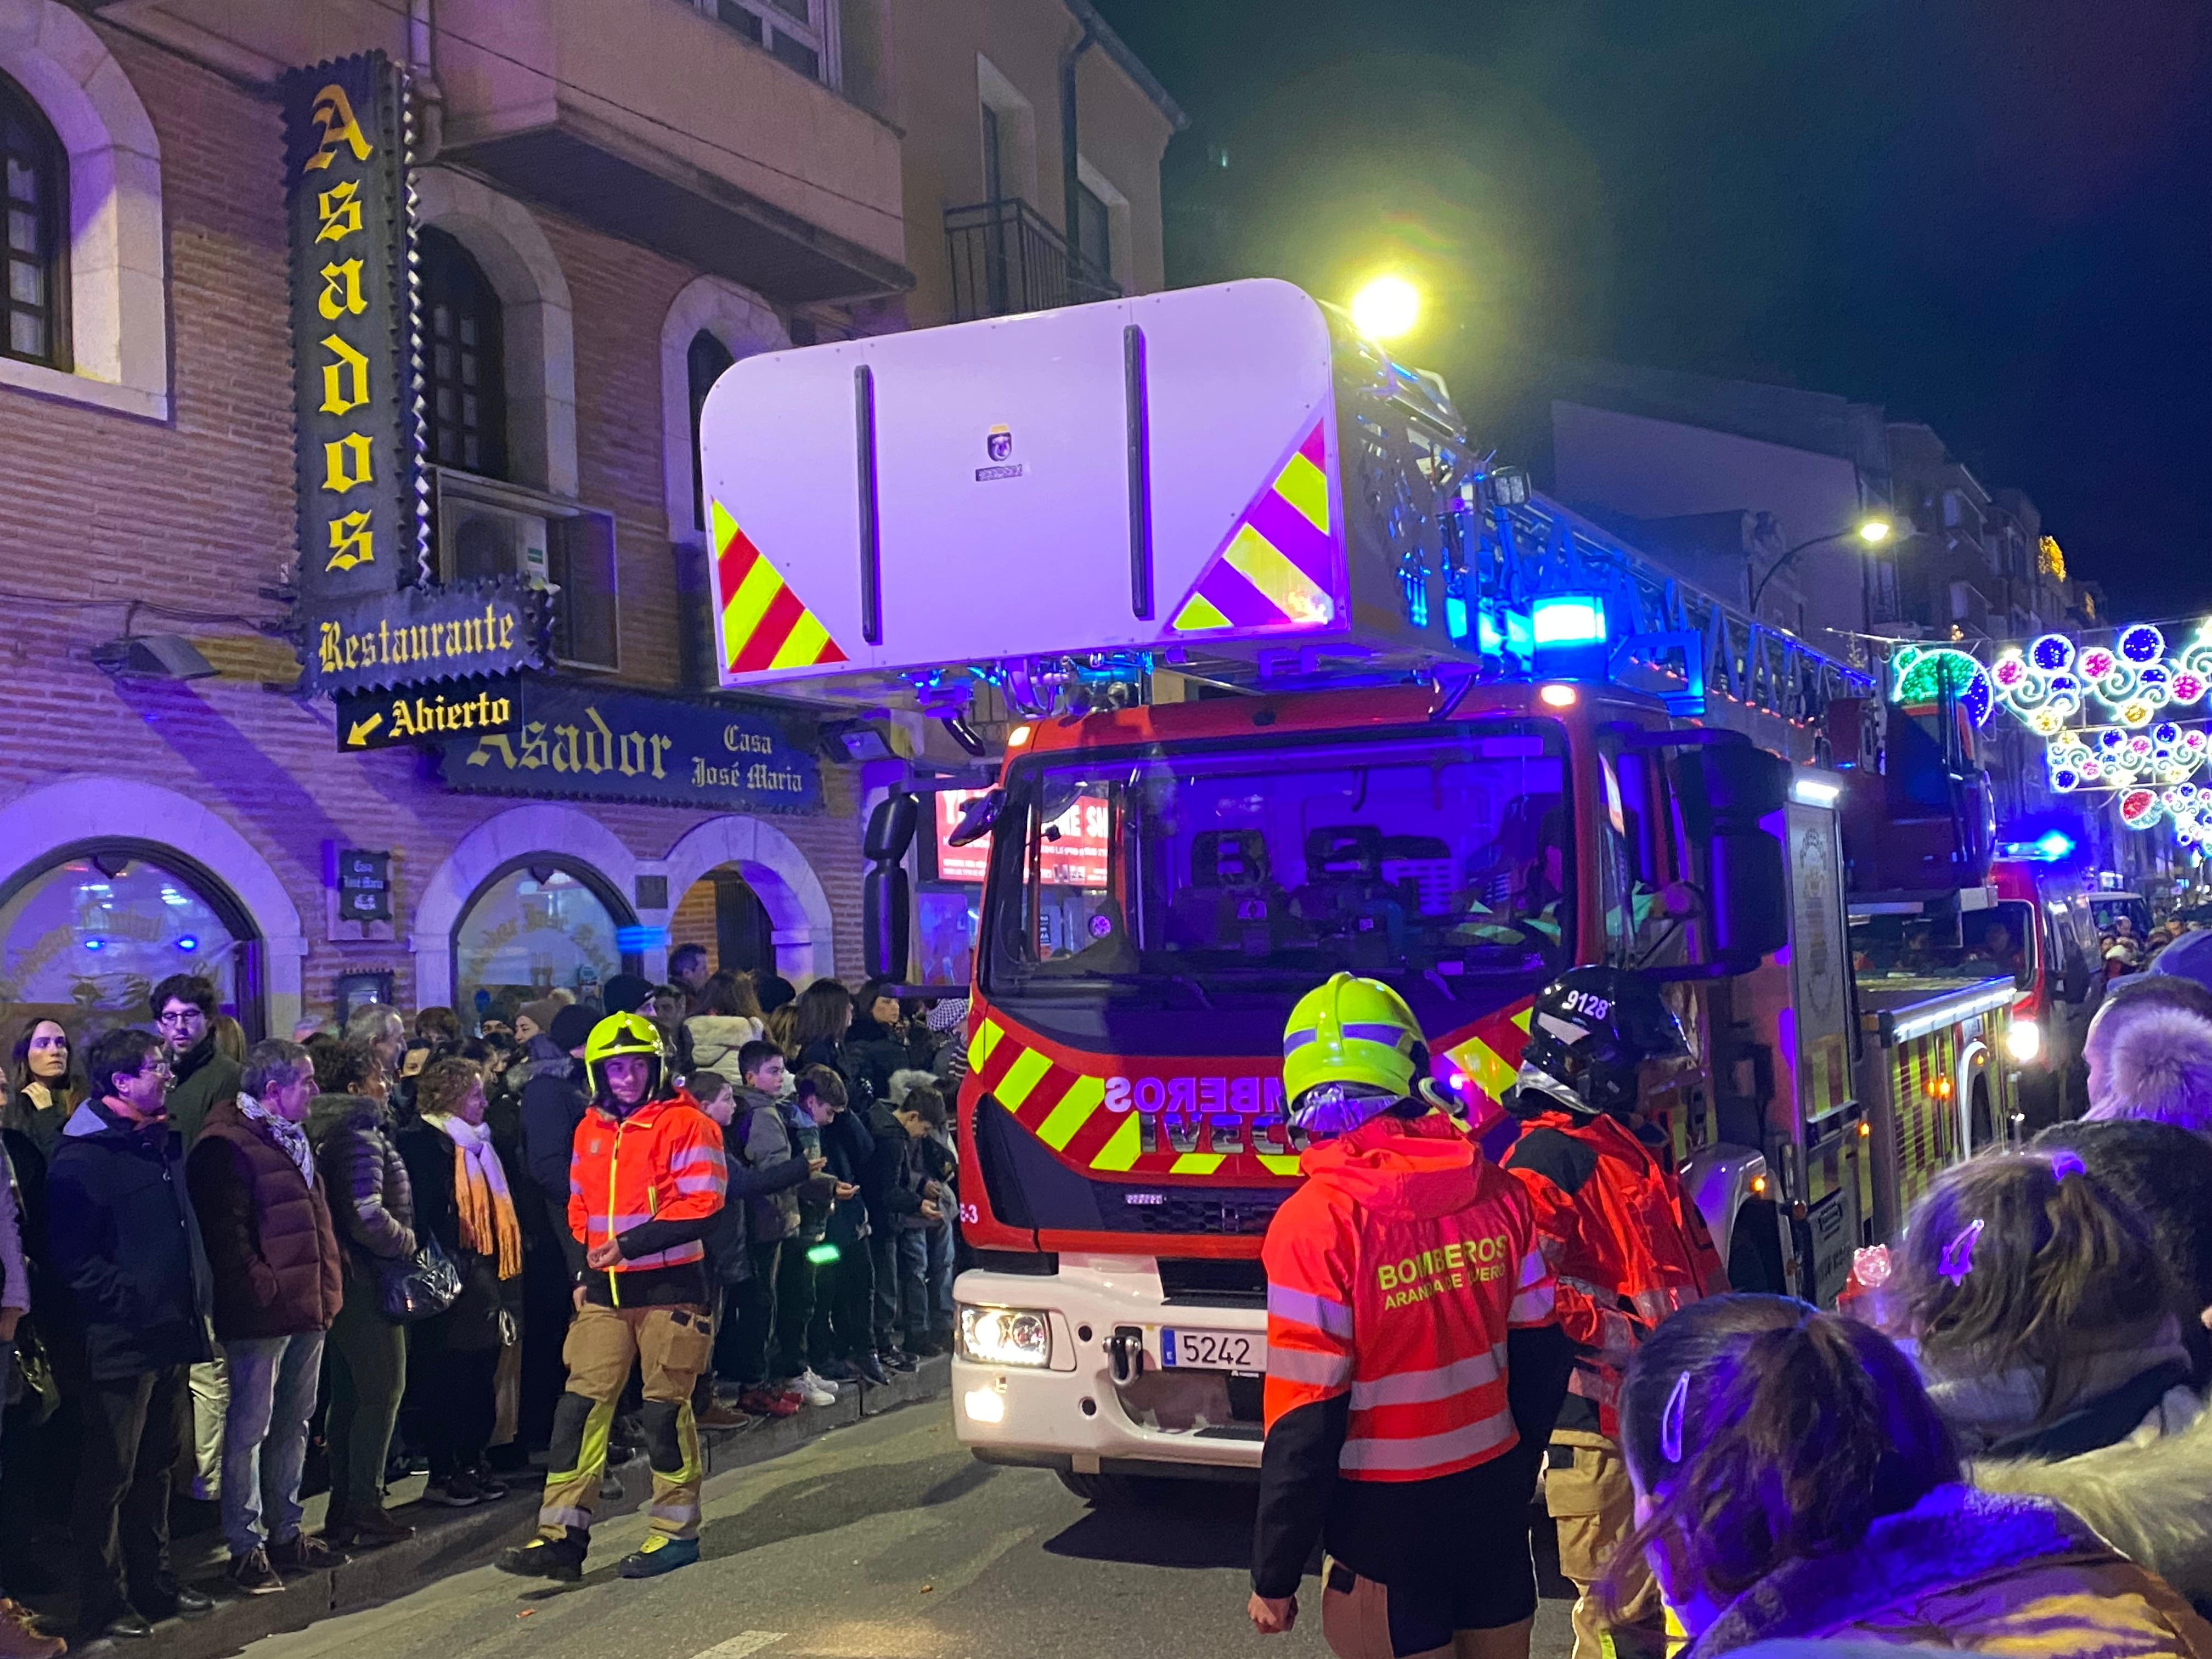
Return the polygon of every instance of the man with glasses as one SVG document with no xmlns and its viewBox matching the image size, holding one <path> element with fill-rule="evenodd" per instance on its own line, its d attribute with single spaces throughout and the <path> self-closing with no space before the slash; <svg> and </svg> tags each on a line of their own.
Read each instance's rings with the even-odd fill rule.
<svg viewBox="0 0 2212 1659">
<path fill-rule="evenodd" d="M 186 1185 L 183 1142 L 166 1115 L 172 1068 L 161 1039 L 130 1028 L 106 1034 L 93 1046 L 88 1066 L 90 1095 L 65 1125 L 48 1175 L 49 1249 L 56 1278 L 70 1298 L 88 1379 L 79 1401 L 83 1432 L 71 1526 L 78 1557 L 80 1638 L 146 1638 L 153 1620 L 210 1611 L 211 1599 L 178 1583 L 167 1561 L 171 1478 L 185 1438 L 188 1368 L 213 1357 L 211 1279 Z"/>
<path fill-rule="evenodd" d="M 197 1139 L 209 1109 L 218 1100 L 235 1097 L 240 1086 L 240 1066 L 215 1048 L 211 1023 L 220 1008 L 216 987 L 204 977 L 178 973 L 157 983 L 149 1001 L 161 1037 L 169 1045 L 173 1077 L 168 1100 L 168 1117 L 188 1150 Z"/>
</svg>

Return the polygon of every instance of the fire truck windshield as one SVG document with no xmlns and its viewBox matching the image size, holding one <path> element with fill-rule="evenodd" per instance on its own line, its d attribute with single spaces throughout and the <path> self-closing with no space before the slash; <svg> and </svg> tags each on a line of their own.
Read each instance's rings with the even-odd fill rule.
<svg viewBox="0 0 2212 1659">
<path fill-rule="evenodd" d="M 1104 999 L 1109 1004 L 1213 1010 L 1271 1008 L 1339 969 L 1384 978 L 1402 992 L 1431 1030 L 1442 1030 L 1531 988 L 1570 959 L 1573 940 L 1573 884 L 1565 744 L 1557 725 L 1514 720 L 1345 738 L 1335 734 L 1053 757 L 1016 768 L 995 833 L 994 880 L 984 921 L 986 991 L 996 999 Z"/>
</svg>

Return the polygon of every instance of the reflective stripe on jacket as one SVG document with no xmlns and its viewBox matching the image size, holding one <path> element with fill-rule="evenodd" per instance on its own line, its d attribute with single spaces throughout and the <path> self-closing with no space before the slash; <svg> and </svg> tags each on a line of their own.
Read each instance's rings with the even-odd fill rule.
<svg viewBox="0 0 2212 1659">
<path fill-rule="evenodd" d="M 577 1126 L 574 1142 L 568 1212 L 570 1231 L 589 1249 L 653 1223 L 695 1224 L 700 1232 L 722 1206 L 727 1171 L 722 1131 L 685 1092 L 647 1102 L 620 1120 L 595 1103 Z M 610 1288 L 619 1304 L 619 1274 L 702 1262 L 705 1247 L 696 1236 L 665 1247 L 625 1257 L 610 1272 Z"/>
<path fill-rule="evenodd" d="M 1505 1352 L 1508 1330 L 1554 1322 L 1554 1289 L 1524 1194 L 1441 1114 L 1411 1121 L 1388 1115 L 1307 1152 L 1301 1164 L 1308 1180 L 1276 1211 L 1263 1249 L 1268 1290 L 1268 1366 L 1263 1409 L 1268 1427 L 1299 1407 L 1348 1395 L 1348 1415 L 1338 1468 L 1344 1478 L 1377 1481 L 1427 1480 L 1478 1466 L 1511 1449 L 1517 1438 L 1507 1401 Z"/>
<path fill-rule="evenodd" d="M 1698 1211 L 1684 1199 L 1672 1168 L 1614 1117 L 1552 1109 L 1528 1119 L 1504 1164 L 1530 1197 L 1545 1257 L 1556 1277 L 1560 1324 L 1580 1351 L 1570 1388 L 1596 1407 L 1601 1433 L 1616 1438 L 1618 1389 L 1628 1358 L 1650 1329 L 1680 1307 L 1727 1288 L 1726 1276 Z"/>
</svg>

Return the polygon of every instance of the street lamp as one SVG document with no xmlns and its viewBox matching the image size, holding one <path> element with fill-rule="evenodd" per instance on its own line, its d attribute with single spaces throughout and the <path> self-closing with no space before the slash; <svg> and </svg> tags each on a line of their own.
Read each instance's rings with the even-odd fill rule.
<svg viewBox="0 0 2212 1659">
<path fill-rule="evenodd" d="M 1890 520 L 1874 514 L 1850 527 L 1818 536 L 1789 548 L 1765 573 L 1751 592 L 1749 608 L 1754 621 L 1758 614 L 1758 602 L 1769 581 L 1801 553 L 1814 546 L 1856 536 L 1870 549 L 1886 543 L 1894 532 Z"/>
<path fill-rule="evenodd" d="M 1367 281 L 1353 295 L 1350 308 L 1354 325 L 1364 337 L 1380 343 L 1401 337 L 1412 331 L 1419 319 L 1420 295 L 1413 283 L 1399 275 L 1382 275 Z"/>
</svg>

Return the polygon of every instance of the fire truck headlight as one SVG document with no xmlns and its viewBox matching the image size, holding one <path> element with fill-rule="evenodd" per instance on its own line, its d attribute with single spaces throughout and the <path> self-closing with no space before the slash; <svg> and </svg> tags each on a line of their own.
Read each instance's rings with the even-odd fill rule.
<svg viewBox="0 0 2212 1659">
<path fill-rule="evenodd" d="M 2037 1060 L 2041 1050 L 2041 1036 L 2039 1025 L 2033 1019 L 2015 1019 L 2008 1027 L 2005 1042 L 2008 1055 L 2016 1064 L 2026 1065 Z"/>
<path fill-rule="evenodd" d="M 1042 1368 L 1048 1365 L 1051 1358 L 1049 1319 L 1044 1311 L 963 1305 L 958 1310 L 958 1348 L 962 1358 L 971 1362 L 999 1366 Z"/>
</svg>

